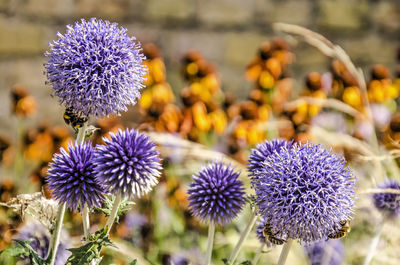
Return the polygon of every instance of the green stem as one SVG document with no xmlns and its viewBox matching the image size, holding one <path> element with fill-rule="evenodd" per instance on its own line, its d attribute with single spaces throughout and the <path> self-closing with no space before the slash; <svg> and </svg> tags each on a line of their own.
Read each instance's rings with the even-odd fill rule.
<svg viewBox="0 0 400 265">
<path fill-rule="evenodd" d="M 293 239 L 290 238 L 289 237 L 284 245 L 279 258 L 278 265 L 284 265 L 287 259 L 291 246 L 293 242 Z"/>
<path fill-rule="evenodd" d="M 85 203 L 84 207 L 81 214 L 82 214 L 82 221 L 84 233 L 85 241 L 87 241 L 89 239 L 90 235 L 90 229 L 89 212 L 88 205 Z"/>
<path fill-rule="evenodd" d="M 265 245 L 266 244 L 262 243 L 257 252 L 251 264 L 254 265 L 256 265 L 258 262 L 260 258 L 263 253 L 263 248 L 264 250 Z"/>
<path fill-rule="evenodd" d="M 367 257 L 365 259 L 363 265 L 369 265 L 373 258 L 377 248 L 382 232 L 384 224 L 385 218 L 385 216 L 384 215 L 373 238 L 371 242 Z"/>
<path fill-rule="evenodd" d="M 49 265 L 54 265 L 59 244 L 61 231 L 63 221 L 66 208 L 66 204 L 64 202 L 58 209 L 56 226 L 55 229 L 52 234 L 51 243 L 51 248 L 50 246 L 48 255 L 51 255 L 50 261 Z"/>
<path fill-rule="evenodd" d="M 243 232 L 242 233 L 239 240 L 236 245 L 229 258 L 228 264 L 232 265 L 236 259 L 242 246 L 244 242 L 247 238 L 257 219 L 257 208 L 255 207 L 252 214 L 251 218 L 247 226 Z"/>
<path fill-rule="evenodd" d="M 122 198 L 120 193 L 118 193 L 115 198 L 112 210 L 108 219 L 107 220 L 105 227 L 106 230 L 107 228 L 107 233 L 109 233 L 111 229 L 117 215 L 120 203 Z"/>
<path fill-rule="evenodd" d="M 80 129 L 79 129 L 76 140 L 77 140 L 78 143 L 83 143 L 85 139 L 86 133 L 86 131 L 88 123 L 86 123 L 88 122 L 84 123 Z"/>
<path fill-rule="evenodd" d="M 214 237 L 215 230 L 215 226 L 214 222 L 211 221 L 209 224 L 208 235 L 208 241 L 206 255 L 206 260 L 205 265 L 210 265 L 211 263 L 212 253 Z"/>
</svg>

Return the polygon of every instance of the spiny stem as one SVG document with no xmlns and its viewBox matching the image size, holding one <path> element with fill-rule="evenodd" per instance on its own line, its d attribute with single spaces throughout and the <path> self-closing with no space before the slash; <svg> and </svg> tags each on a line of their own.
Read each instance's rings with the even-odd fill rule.
<svg viewBox="0 0 400 265">
<path fill-rule="evenodd" d="M 119 207 L 121 200 L 121 195 L 122 194 L 118 193 L 115 198 L 112 210 L 108 219 L 107 220 L 105 227 L 107 229 L 107 233 L 109 233 L 111 229 L 117 215 Z"/>
<path fill-rule="evenodd" d="M 90 235 L 90 226 L 89 215 L 89 211 L 87 203 L 85 203 L 81 214 L 82 214 L 82 221 L 84 233 L 85 240 L 87 241 L 89 239 Z"/>
<path fill-rule="evenodd" d="M 266 244 L 262 243 L 257 252 L 256 253 L 256 254 L 251 264 L 254 265 L 256 265 L 258 262 L 260 258 L 263 253 L 263 248 L 264 250 L 265 245 Z"/>
<path fill-rule="evenodd" d="M 54 265 L 60 239 L 61 230 L 65 212 L 66 206 L 64 202 L 58 209 L 56 225 L 55 229 L 52 234 L 51 242 L 51 246 L 49 249 L 48 255 L 51 255 L 50 261 L 49 265 Z"/>
<path fill-rule="evenodd" d="M 208 241 L 206 255 L 206 260 L 205 265 L 210 265 L 211 263 L 212 253 L 214 237 L 215 230 L 215 226 L 214 222 L 211 221 L 209 224 L 208 235 Z"/>
<path fill-rule="evenodd" d="M 86 133 L 86 131 L 88 123 L 86 123 L 88 122 L 84 123 L 80 129 L 79 129 L 76 140 L 77 140 L 78 143 L 83 143 L 85 139 Z"/>
<path fill-rule="evenodd" d="M 382 232 L 385 220 L 385 216 L 384 216 L 381 221 L 375 234 L 371 242 L 367 257 L 365 259 L 363 265 L 369 265 L 373 258 L 377 248 Z"/>
<path fill-rule="evenodd" d="M 279 258 L 278 265 L 284 265 L 287 259 L 291 246 L 293 242 L 293 239 L 290 238 L 289 237 L 284 245 Z"/>
<path fill-rule="evenodd" d="M 255 207 L 252 214 L 251 219 L 250 219 L 248 224 L 244 231 L 242 233 L 239 240 L 236 245 L 229 258 L 228 264 L 232 265 L 236 259 L 242 246 L 244 242 L 248 236 L 256 221 L 257 217 L 257 208 Z"/>
</svg>

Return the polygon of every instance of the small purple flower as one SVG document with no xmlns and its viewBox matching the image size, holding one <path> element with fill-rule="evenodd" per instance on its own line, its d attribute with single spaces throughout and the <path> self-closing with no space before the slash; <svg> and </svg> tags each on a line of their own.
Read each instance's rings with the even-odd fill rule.
<svg viewBox="0 0 400 265">
<path fill-rule="evenodd" d="M 305 248 L 307 254 L 310 260 L 310 265 L 339 265 L 343 264 L 344 259 L 345 255 L 344 247 L 342 241 L 339 239 L 330 239 L 332 240 L 316 242 Z"/>
<path fill-rule="evenodd" d="M 52 192 L 53 197 L 61 203 L 66 203 L 66 206 L 73 211 L 76 211 L 78 206 L 82 209 L 85 203 L 86 203 L 90 209 L 93 206 L 100 206 L 104 198 L 104 190 L 102 186 L 95 176 L 93 171 L 94 167 L 93 161 L 94 153 L 94 149 L 91 145 L 91 143 L 75 143 L 75 145 L 68 145 L 68 152 L 61 148 L 60 149 L 60 153 L 53 156 L 53 161 L 50 165 L 50 169 L 48 170 L 47 183 Z"/>
<path fill-rule="evenodd" d="M 250 174 L 252 182 L 252 185 L 255 180 L 255 176 L 257 173 L 263 169 L 263 162 L 271 155 L 275 152 L 279 152 L 280 151 L 282 147 L 290 148 L 292 144 L 292 142 L 288 142 L 284 140 L 279 139 L 275 139 L 271 141 L 266 140 L 265 142 L 258 144 L 257 144 L 256 148 L 252 148 L 248 161 L 248 170 Z"/>
<path fill-rule="evenodd" d="M 348 131 L 347 128 L 346 120 L 344 118 L 342 114 L 335 112 L 322 112 L 312 118 L 311 122 L 312 126 L 317 126 L 329 131 L 337 132 L 341 133 L 345 133 Z"/>
<path fill-rule="evenodd" d="M 155 145 L 145 134 L 141 134 L 136 130 L 132 129 L 130 130 L 126 129 L 125 131 L 119 130 L 116 134 L 110 133 L 110 138 L 103 138 L 105 145 L 98 145 L 95 154 L 95 173 L 103 184 L 112 194 L 117 195 L 119 192 L 124 197 L 132 198 L 141 196 L 149 192 L 158 182 L 158 178 L 161 174 L 161 162 L 160 154 Z"/>
<path fill-rule="evenodd" d="M 379 128 L 384 128 L 390 123 L 391 119 L 391 113 L 387 106 L 386 106 L 383 104 L 379 104 L 375 103 L 370 105 L 372 115 L 375 125 Z"/>
<path fill-rule="evenodd" d="M 135 104 L 140 95 L 140 90 L 143 86 L 144 77 L 147 72 L 146 68 L 142 63 L 145 58 L 141 52 L 141 48 L 134 38 L 127 35 L 127 29 L 119 27 L 117 23 L 112 23 L 91 17 L 89 21 L 83 19 L 73 25 L 68 25 L 65 34 L 57 33 L 58 39 L 49 44 L 51 49 L 44 54 L 49 60 L 44 64 L 48 81 L 53 87 L 53 93 L 66 108 L 71 108 L 88 116 L 94 115 L 100 117 L 110 114 L 118 114 L 122 111 L 126 111 L 128 105 Z"/>
<path fill-rule="evenodd" d="M 399 215 L 400 213 L 400 194 L 386 193 L 377 193 L 373 195 L 373 201 L 376 208 L 385 213 L 388 214 L 388 217 L 395 217 Z M 397 181 L 393 179 L 389 179 L 379 186 L 379 188 L 386 189 L 392 189 L 399 190 L 400 192 L 400 183 Z"/>
<path fill-rule="evenodd" d="M 192 213 L 203 221 L 209 221 L 218 224 L 226 224 L 236 217 L 241 210 L 246 200 L 245 197 L 244 186 L 242 181 L 238 180 L 239 173 L 234 171 L 231 167 L 220 162 L 213 162 L 202 168 L 203 169 L 197 173 L 199 174 L 193 176 L 193 182 L 191 182 L 188 192 L 189 207 Z"/>
<path fill-rule="evenodd" d="M 15 238 L 24 241 L 32 238 L 30 245 L 42 258 L 46 258 L 49 248 L 51 235 L 44 225 L 38 222 L 33 222 L 21 227 L 21 228 Z M 56 257 L 55 261 L 55 265 L 61 265 L 65 264 L 67 260 L 71 253 L 67 249 L 71 247 L 68 233 L 63 229 L 61 233 L 60 244 L 58 248 Z M 28 259 L 21 260 L 21 264 L 30 264 Z"/>
<path fill-rule="evenodd" d="M 252 178 L 253 187 L 256 193 L 256 202 L 261 216 L 270 226 L 276 237 L 285 240 L 289 238 L 298 239 L 303 243 L 307 243 L 327 239 L 328 234 L 335 232 L 341 227 L 340 221 L 349 220 L 353 211 L 355 194 L 354 190 L 355 180 L 346 164 L 344 159 L 326 150 L 320 145 L 294 143 L 290 148 L 282 147 L 279 152 L 275 152 L 266 158 L 260 165 L 262 169 L 254 172 Z"/>
</svg>

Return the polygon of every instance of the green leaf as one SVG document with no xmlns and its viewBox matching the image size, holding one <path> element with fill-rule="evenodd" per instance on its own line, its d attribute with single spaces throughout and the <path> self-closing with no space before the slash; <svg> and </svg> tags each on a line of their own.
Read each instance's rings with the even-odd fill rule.
<svg viewBox="0 0 400 265">
<path fill-rule="evenodd" d="M 31 265 L 44 265 L 48 264 L 45 259 L 42 258 L 30 245 L 31 239 L 25 241 L 17 240 L 19 239 L 14 239 L 15 242 L 24 249 L 24 252 L 15 251 L 14 254 L 17 254 L 18 257 L 24 257 L 28 256 L 28 257 L 30 261 Z"/>
<path fill-rule="evenodd" d="M 68 259 L 66 264 L 76 265 L 80 265 L 89 264 L 91 261 L 96 260 L 96 264 L 100 263 L 101 259 L 100 254 L 101 248 L 104 246 L 111 246 L 115 247 L 115 245 L 111 242 L 105 229 L 101 229 L 91 236 L 86 244 L 78 248 L 72 248 L 68 249 L 72 254 Z"/>
<path fill-rule="evenodd" d="M 104 208 L 101 208 L 95 207 L 95 211 L 96 210 L 103 212 L 106 216 L 110 216 L 112 209 L 114 204 L 115 196 L 106 197 L 106 198 L 104 202 Z M 119 220 L 119 216 L 127 212 L 131 209 L 131 206 L 135 204 L 135 203 L 126 199 L 123 199 L 120 203 L 115 221 L 117 224 Z"/>
<path fill-rule="evenodd" d="M 127 264 L 128 265 L 136 265 L 137 263 L 137 259 L 134 259 L 134 260 Z"/>
<path fill-rule="evenodd" d="M 11 247 L 0 252 L 0 257 L 6 256 L 17 257 L 28 256 L 29 254 L 29 253 L 22 245 L 18 244 L 17 245 L 11 246 Z"/>
</svg>

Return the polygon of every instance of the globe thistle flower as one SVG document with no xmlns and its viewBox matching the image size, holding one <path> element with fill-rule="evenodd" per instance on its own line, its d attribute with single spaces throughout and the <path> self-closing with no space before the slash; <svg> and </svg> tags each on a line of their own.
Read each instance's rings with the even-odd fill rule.
<svg viewBox="0 0 400 265">
<path fill-rule="evenodd" d="M 21 228 L 15 238 L 24 241 L 32 239 L 30 245 L 42 258 L 46 258 L 49 248 L 51 235 L 44 225 L 38 222 L 33 222 L 26 225 Z M 56 257 L 55 261 L 55 265 L 61 265 L 65 264 L 67 260 L 71 253 L 67 249 L 71 247 L 68 233 L 64 230 L 61 230 L 60 244 L 58 248 Z M 21 260 L 21 264 L 30 264 L 28 259 Z"/>
<path fill-rule="evenodd" d="M 279 152 L 282 147 L 290 148 L 292 144 L 292 142 L 288 142 L 284 140 L 279 139 L 275 139 L 271 141 L 268 141 L 268 140 L 263 143 L 257 144 L 256 148 L 252 149 L 248 160 L 248 170 L 250 174 L 252 182 L 251 181 L 252 185 L 255 180 L 256 173 L 260 171 L 263 167 L 262 165 L 265 160 L 276 151 L 277 152 Z"/>
<path fill-rule="evenodd" d="M 124 197 L 132 198 L 141 196 L 149 192 L 158 182 L 158 178 L 161 173 L 161 160 L 159 151 L 155 149 L 155 144 L 144 134 L 139 133 L 137 130 L 132 129 L 130 130 L 126 129 L 125 131 L 119 130 L 116 134 L 110 133 L 110 138 L 103 138 L 105 145 L 99 145 L 96 150 L 94 162 L 96 166 L 94 170 L 99 179 L 110 192 L 116 195 L 119 193 Z"/>
<path fill-rule="evenodd" d="M 52 194 L 55 199 L 61 203 L 65 203 L 68 208 L 73 211 L 76 211 L 78 206 L 82 209 L 86 203 L 90 209 L 93 206 L 100 206 L 104 198 L 103 194 L 104 190 L 102 186 L 95 176 L 94 171 L 93 156 L 94 158 L 94 149 L 91 145 L 91 143 L 75 143 L 75 145 L 68 145 L 68 152 L 62 148 L 60 148 L 60 153 L 54 155 L 53 160 L 48 171 L 47 182 Z"/>
<path fill-rule="evenodd" d="M 355 196 L 354 190 L 355 180 L 350 171 L 345 165 L 344 159 L 326 150 L 320 145 L 294 143 L 290 148 L 282 147 L 279 152 L 275 152 L 266 158 L 261 164 L 262 169 L 254 172 L 252 177 L 253 185 L 256 194 L 255 198 L 260 214 L 269 225 L 276 238 L 284 240 L 297 238 L 303 243 L 309 243 L 327 238 L 327 236 L 338 231 L 341 227 L 340 221 L 350 220 Z"/>
<path fill-rule="evenodd" d="M 373 195 L 373 201 L 376 208 L 381 211 L 388 215 L 388 217 L 395 217 L 399 215 L 400 213 L 400 194 L 388 193 L 377 193 Z M 397 181 L 393 179 L 389 179 L 382 183 L 379 187 L 379 188 L 386 189 L 393 189 L 400 190 L 400 183 Z"/>
<path fill-rule="evenodd" d="M 203 169 L 197 173 L 199 174 L 193 176 L 193 182 L 190 182 L 188 192 L 189 208 L 192 213 L 203 221 L 209 221 L 218 224 L 226 224 L 236 217 L 241 210 L 245 202 L 245 195 L 243 182 L 238 179 L 239 173 L 234 171 L 231 167 L 220 162 L 213 162 L 202 168 Z"/>
<path fill-rule="evenodd" d="M 305 250 L 310 260 L 310 265 L 324 265 L 322 264 L 331 265 L 339 265 L 343 264 L 344 259 L 345 255 L 344 247 L 342 241 L 339 239 L 332 239 L 332 240 L 316 242 L 305 248 Z"/>
<path fill-rule="evenodd" d="M 122 111 L 126 111 L 128 105 L 135 104 L 140 95 L 140 90 L 143 86 L 147 69 L 142 63 L 145 58 L 141 51 L 140 44 L 136 42 L 134 37 L 128 37 L 126 28 L 118 27 L 118 23 L 112 23 L 91 17 L 89 21 L 83 19 L 73 25 L 68 25 L 65 34 L 57 33 L 58 39 L 49 44 L 51 49 L 44 54 L 49 60 L 44 64 L 48 81 L 53 87 L 53 93 L 66 108 L 70 108 L 87 116 L 96 116 L 101 117 L 110 114 L 118 114 Z"/>
</svg>

